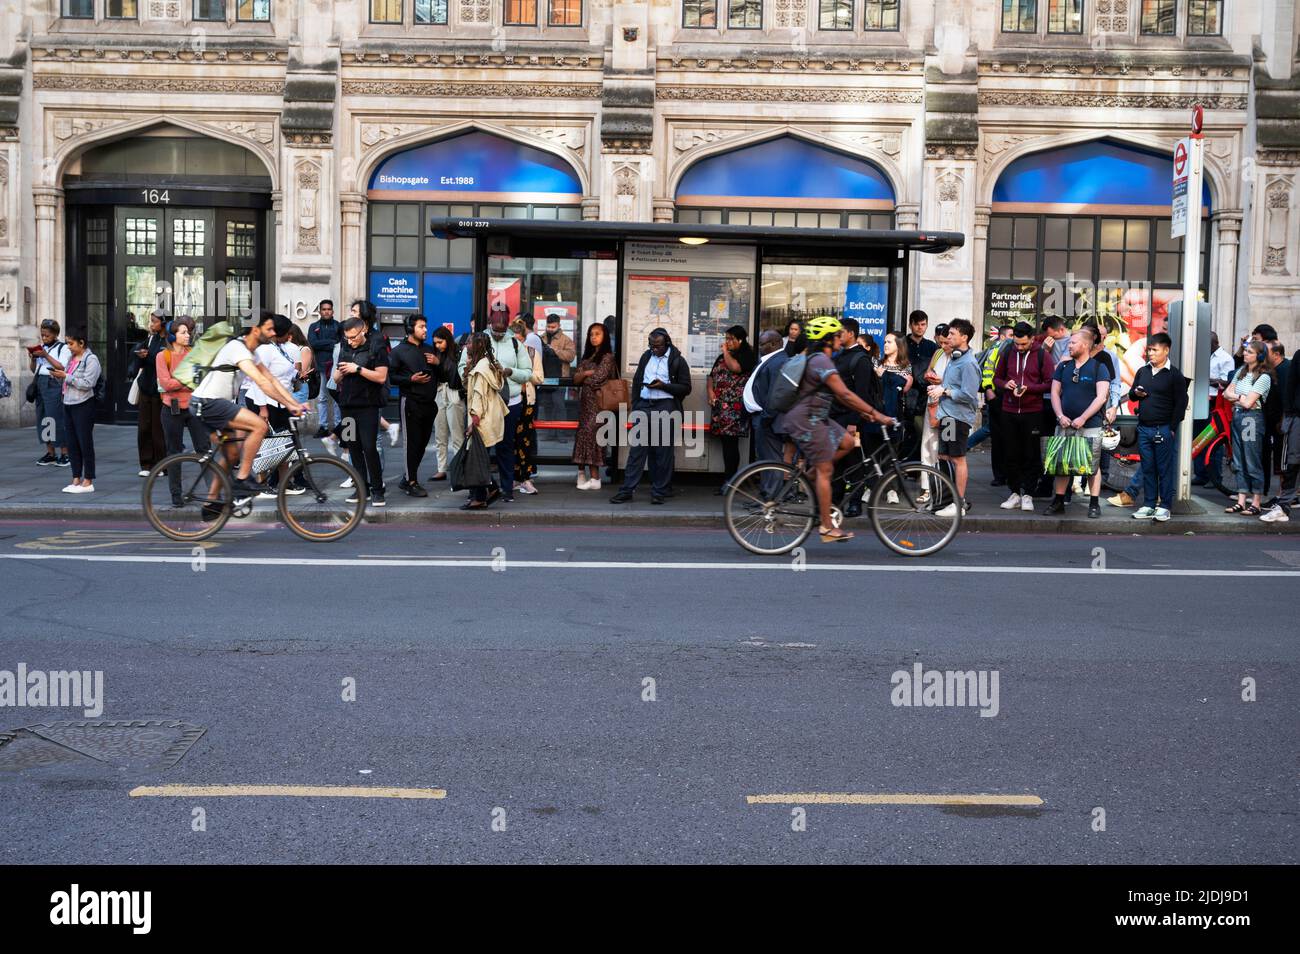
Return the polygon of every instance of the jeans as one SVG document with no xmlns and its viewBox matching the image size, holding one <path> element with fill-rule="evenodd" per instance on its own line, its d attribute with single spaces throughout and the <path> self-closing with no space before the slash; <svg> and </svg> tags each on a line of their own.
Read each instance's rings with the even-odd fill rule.
<svg viewBox="0 0 1300 954">
<path fill-rule="evenodd" d="M 95 477 L 95 453 L 93 439 L 95 404 L 93 398 L 80 403 L 64 405 L 65 421 L 68 433 L 68 448 L 73 478 L 83 478 L 93 484 Z"/>
<path fill-rule="evenodd" d="M 62 382 L 50 375 L 37 375 L 37 395 L 36 399 L 37 419 L 36 430 L 38 441 L 43 444 L 53 443 L 56 449 L 66 449 L 68 444 L 67 426 L 64 411 L 62 388 Z M 52 421 L 54 426 L 52 441 L 45 439 L 50 436 L 46 421 Z"/>
<path fill-rule="evenodd" d="M 1143 506 L 1151 508 L 1161 507 L 1171 510 L 1174 499 L 1176 461 L 1175 452 L 1176 439 L 1170 424 L 1150 426 L 1138 425 L 1138 442 L 1144 491 Z"/>
<path fill-rule="evenodd" d="M 1263 494 L 1265 487 L 1263 456 L 1263 444 L 1268 440 L 1263 412 L 1258 409 L 1245 410 L 1235 409 L 1233 416 L 1231 430 L 1233 472 L 1237 479 L 1237 492 L 1244 494 Z"/>
<path fill-rule="evenodd" d="M 184 447 L 184 432 L 188 430 L 195 453 L 202 454 L 210 445 L 209 431 L 201 421 L 186 408 L 181 410 L 180 414 L 172 414 L 170 407 L 164 407 L 162 425 L 166 441 L 166 456 L 183 453 Z M 170 467 L 168 473 L 168 480 L 172 501 L 177 502 L 181 501 L 182 492 L 180 467 Z"/>
<path fill-rule="evenodd" d="M 318 396 L 319 406 L 319 427 L 332 431 L 341 421 L 341 410 L 338 404 L 335 392 L 324 386 L 324 382 L 328 381 L 333 368 L 328 362 L 320 363 L 318 359 L 322 377 L 322 386 Z"/>
<path fill-rule="evenodd" d="M 629 448 L 625 476 L 621 491 L 628 494 L 634 493 L 639 483 L 648 458 L 650 463 L 653 496 L 664 497 L 670 489 L 673 474 L 674 450 L 673 446 L 659 446 L 653 435 Z M 636 398 L 632 406 L 632 413 L 652 414 L 656 412 L 674 413 L 676 406 L 672 399 L 653 399 Z M 644 429 L 651 436 L 662 429 L 652 423 Z M 635 430 L 636 422 L 629 416 Z"/>
<path fill-rule="evenodd" d="M 463 445 L 466 422 L 465 404 L 458 393 L 444 384 L 438 388 L 438 411 L 434 427 L 435 440 L 438 473 L 446 474 L 451 460 Z"/>
<path fill-rule="evenodd" d="M 383 466 L 381 462 L 378 444 L 378 430 L 379 408 L 371 405 L 343 408 L 343 416 L 352 420 L 354 425 L 353 440 L 346 444 L 350 460 L 361 478 L 362 486 L 357 489 L 364 496 L 385 493 Z"/>
<path fill-rule="evenodd" d="M 757 461 L 769 461 L 778 462 L 783 459 L 784 440 L 772 430 L 772 420 L 765 419 L 761 411 L 752 415 L 751 419 L 755 453 Z M 775 492 L 780 482 L 780 475 L 772 470 L 763 474 L 761 491 L 769 496 Z"/>
<path fill-rule="evenodd" d="M 506 498 L 512 497 L 514 484 L 516 429 L 525 408 L 523 395 L 517 403 L 507 408 L 502 439 L 493 449 L 496 458 L 498 473 L 498 480 L 502 496 Z"/>
</svg>

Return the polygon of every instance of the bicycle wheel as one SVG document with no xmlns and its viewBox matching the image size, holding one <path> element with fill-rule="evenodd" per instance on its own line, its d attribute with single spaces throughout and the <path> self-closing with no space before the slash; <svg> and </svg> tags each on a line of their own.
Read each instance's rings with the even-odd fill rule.
<svg viewBox="0 0 1300 954">
<path fill-rule="evenodd" d="M 196 454 L 181 454 L 165 458 L 152 469 L 145 481 L 142 493 L 143 510 L 151 525 L 165 536 L 176 541 L 193 542 L 204 540 L 216 534 L 230 518 L 232 510 L 231 482 L 225 471 L 213 461 Z M 174 471 L 176 480 L 170 478 Z"/>
<path fill-rule="evenodd" d="M 365 503 L 357 489 L 363 484 L 356 470 L 342 461 L 331 457 L 312 457 L 294 462 L 281 482 L 277 500 L 277 507 L 287 526 L 297 535 L 312 542 L 321 542 L 341 539 L 354 529 L 362 519 Z M 339 487 L 348 476 L 352 479 L 351 489 Z M 355 494 L 358 498 L 350 504 L 346 499 Z"/>
<path fill-rule="evenodd" d="M 750 552 L 762 555 L 778 555 L 786 553 L 803 543 L 811 532 L 818 517 L 816 498 L 812 487 L 803 475 L 787 465 L 776 463 L 757 463 L 741 471 L 729 484 L 724 504 L 726 527 L 735 541 Z"/>
<path fill-rule="evenodd" d="M 898 471 L 887 472 L 873 489 L 867 506 L 873 529 L 882 542 L 895 553 L 906 556 L 925 556 L 938 552 L 951 541 L 958 531 L 962 516 L 961 507 L 956 505 L 952 516 L 939 516 L 937 511 L 944 506 L 943 501 L 957 501 L 956 485 L 949 476 L 935 468 L 913 463 L 898 465 Z M 917 503 L 922 488 L 926 486 L 932 488 L 931 501 Z M 927 478 L 919 482 L 912 482 L 922 477 Z"/>
</svg>

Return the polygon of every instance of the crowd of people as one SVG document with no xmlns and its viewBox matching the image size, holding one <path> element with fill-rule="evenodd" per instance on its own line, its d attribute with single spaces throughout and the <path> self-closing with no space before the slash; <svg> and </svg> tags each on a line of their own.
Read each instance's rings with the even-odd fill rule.
<svg viewBox="0 0 1300 954">
<path fill-rule="evenodd" d="M 1100 516 L 1102 484 L 1112 464 L 1116 421 L 1126 407 L 1134 416 L 1139 465 L 1125 490 L 1108 499 L 1113 506 L 1136 507 L 1135 519 L 1170 520 L 1175 492 L 1178 427 L 1188 410 L 1190 381 L 1172 361 L 1170 336 L 1157 332 L 1144 340 L 1144 363 L 1127 367 L 1132 386 L 1122 388 L 1123 365 L 1096 322 L 1070 329 L 1059 316 L 995 328 L 978 352 L 972 323 L 959 318 L 930 330 L 928 315 L 918 309 L 879 342 L 851 318 L 811 317 L 761 332 L 755 348 L 742 325 L 729 327 L 705 381 L 712 433 L 721 443 L 725 471 L 716 493 L 742 468 L 741 443 L 748 435 L 755 460 L 788 460 L 795 446 L 813 469 L 826 542 L 852 537 L 830 523 L 832 503 L 850 517 L 861 514 L 862 500 L 844 500 L 834 465 L 856 445 L 875 450 L 887 424 L 902 423 L 904 457 L 949 470 L 960 497 L 938 512 L 969 511 L 967 452 L 987 440 L 991 444 L 992 485 L 1007 487 L 1003 509 L 1062 514 L 1076 493 L 1087 498 L 1087 516 Z M 311 403 L 318 407 L 318 437 L 329 453 L 346 455 L 361 479 L 350 501 L 386 506 L 385 449 L 406 436 L 400 491 L 416 498 L 429 496 L 420 476 L 427 450 L 436 456 L 430 482 L 448 481 L 457 457 L 476 435 L 492 462 L 486 482 L 466 487 L 465 511 L 536 493 L 539 387 L 548 377 L 576 390 L 578 416 L 572 454 L 579 490 L 599 490 L 614 464 L 599 435 L 603 387 L 617 376 L 611 320 L 589 325 L 580 351 L 552 313 L 539 333 L 530 314 L 512 317 L 502 301 L 490 308 L 483 330 L 458 336 L 420 315 L 406 315 L 403 340 L 390 347 L 371 302 L 355 300 L 341 321 L 327 299 L 305 334 L 285 316 L 268 313 L 224 346 L 193 392 L 175 376 L 199 333 L 192 318 L 153 313 L 128 371 L 138 415 L 137 450 L 142 477 L 167 455 L 205 446 L 213 429 L 230 428 L 244 436 L 243 453 L 229 447 L 237 492 L 274 497 L 276 474 L 259 484 L 249 470 L 261 440 Z M 1212 341 L 1211 394 L 1230 410 L 1229 449 L 1237 497 L 1225 511 L 1279 523 L 1290 518 L 1300 466 L 1299 381 L 1272 326 L 1259 325 L 1232 356 Z M 103 367 L 79 333 L 60 340 L 59 324 L 46 320 L 29 352 L 43 466 L 70 467 L 69 494 L 95 491 L 94 415 L 103 394 Z M 665 328 L 650 331 L 630 384 L 630 412 L 680 414 L 693 385 L 689 365 Z M 653 505 L 674 495 L 672 443 L 642 442 L 631 445 L 613 504 L 631 502 L 648 468 Z M 1043 472 L 1043 437 L 1077 436 L 1097 446 L 1097 465 L 1079 480 Z M 798 355 L 804 368 L 793 406 L 779 412 L 769 400 L 782 368 Z M 1220 451 L 1196 459 L 1197 484 L 1206 483 L 1221 465 Z M 398 393 L 396 421 L 385 419 L 391 387 Z"/>
</svg>

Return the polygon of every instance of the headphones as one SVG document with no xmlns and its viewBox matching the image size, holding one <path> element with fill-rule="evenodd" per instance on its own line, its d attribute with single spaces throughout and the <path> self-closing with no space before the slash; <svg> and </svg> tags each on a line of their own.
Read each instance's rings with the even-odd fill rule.
<svg viewBox="0 0 1300 954">
<path fill-rule="evenodd" d="M 418 313 L 405 315 L 404 324 L 405 333 L 407 336 L 414 334 L 416 322 L 423 320 L 426 322 L 427 327 L 427 320 L 425 316 Z"/>
<path fill-rule="evenodd" d="M 176 335 L 175 331 L 176 327 L 176 320 L 174 319 L 166 324 L 166 341 L 170 344 L 174 344 L 176 341 Z"/>
</svg>

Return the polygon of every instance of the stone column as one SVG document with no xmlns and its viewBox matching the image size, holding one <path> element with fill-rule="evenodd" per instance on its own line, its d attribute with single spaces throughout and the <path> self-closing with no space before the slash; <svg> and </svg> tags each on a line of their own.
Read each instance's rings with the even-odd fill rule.
<svg viewBox="0 0 1300 954">
<path fill-rule="evenodd" d="M 52 317 L 64 326 L 63 315 L 56 310 L 59 298 L 56 289 L 58 282 L 55 257 L 57 240 L 56 229 L 59 209 L 63 196 L 63 191 L 57 187 L 39 186 L 33 189 L 36 225 L 36 264 L 37 270 L 36 293 L 36 323 Z"/>
<path fill-rule="evenodd" d="M 895 219 L 897 230 L 917 230 L 920 213 L 920 204 L 913 202 L 895 204 Z"/>
<path fill-rule="evenodd" d="M 974 225 L 973 236 L 968 236 L 967 244 L 971 247 L 971 253 L 973 264 L 972 315 L 971 320 L 975 324 L 977 332 L 986 331 L 983 327 L 985 301 L 984 290 L 987 273 L 987 249 L 988 233 L 991 211 L 991 205 L 977 205 L 974 210 Z"/>
<path fill-rule="evenodd" d="M 1210 290 L 1211 326 L 1218 334 L 1222 343 L 1233 340 L 1235 324 L 1236 281 L 1238 262 L 1240 234 L 1242 226 L 1243 214 L 1241 210 L 1221 210 L 1213 213 L 1211 219 L 1213 224 L 1211 241 L 1215 243 L 1212 247 L 1217 249 L 1217 259 Z"/>
<path fill-rule="evenodd" d="M 659 223 L 670 223 L 674 221 L 675 213 L 675 201 L 670 198 L 654 198 L 652 202 L 653 216 L 653 221 Z"/>
<path fill-rule="evenodd" d="M 972 237 L 975 230 L 975 157 L 973 145 L 959 144 L 939 147 L 928 145 L 923 175 L 924 191 L 919 230 L 962 232 L 967 237 L 963 247 L 938 254 L 918 254 L 914 260 L 919 281 L 917 301 L 912 305 L 928 311 L 932 325 L 958 318 L 973 319 L 975 294 Z"/>
<path fill-rule="evenodd" d="M 366 286 L 364 270 L 365 252 L 363 245 L 363 215 L 367 201 L 363 192 L 341 192 L 340 197 L 341 221 L 341 286 L 335 312 L 346 314 L 347 303 L 356 298 L 365 297 Z"/>
</svg>

